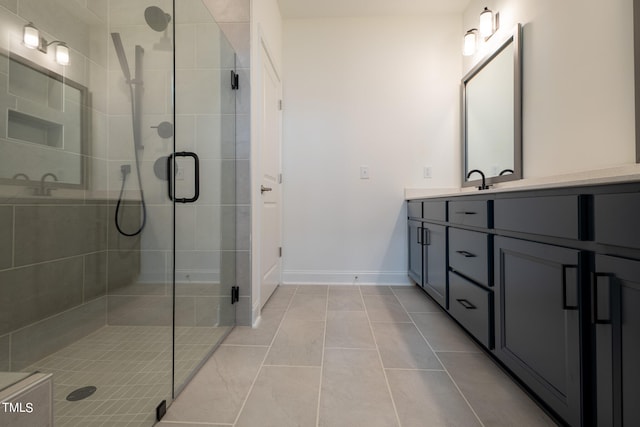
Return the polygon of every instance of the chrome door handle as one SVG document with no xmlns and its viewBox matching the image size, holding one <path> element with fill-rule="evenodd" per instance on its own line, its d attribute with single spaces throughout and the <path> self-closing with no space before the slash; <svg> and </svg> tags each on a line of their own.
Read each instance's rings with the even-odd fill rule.
<svg viewBox="0 0 640 427">
<path fill-rule="evenodd" d="M 272 188 L 263 186 L 262 184 L 261 187 L 261 194 L 265 193 L 263 192 L 268 192 L 272 191 Z"/>
</svg>

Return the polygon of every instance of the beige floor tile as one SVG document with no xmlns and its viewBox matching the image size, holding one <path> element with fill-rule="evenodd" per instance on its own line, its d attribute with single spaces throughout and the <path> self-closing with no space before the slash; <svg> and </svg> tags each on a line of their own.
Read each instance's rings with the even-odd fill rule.
<svg viewBox="0 0 640 427">
<path fill-rule="evenodd" d="M 266 365 L 314 366 L 321 366 L 325 325 L 325 321 L 310 321 L 285 318 L 277 334 L 265 361 Z"/>
<path fill-rule="evenodd" d="M 289 426 L 312 427 L 316 425 L 318 398 L 320 379 L 320 367 L 284 367 L 264 366 L 260 373 L 235 427 L 282 427 Z"/>
<path fill-rule="evenodd" d="M 250 326 L 236 326 L 222 344 L 231 345 L 262 345 L 266 346 L 270 345 L 274 337 L 284 315 L 286 311 L 278 309 L 270 309 L 264 308 L 261 314 L 261 319 L 258 327 L 254 328 Z"/>
<path fill-rule="evenodd" d="M 406 312 L 394 295 L 363 295 L 366 310 L 371 321 L 396 322 L 411 322 L 411 320 Z"/>
<path fill-rule="evenodd" d="M 212 357 L 202 368 L 198 374 L 171 405 L 163 421 L 173 421 L 233 423 L 236 417 L 265 356 L 267 348 L 260 347 L 220 346 Z"/>
<path fill-rule="evenodd" d="M 427 425 L 431 427 L 458 426 L 471 427 L 480 425 L 478 420 L 446 372 L 409 370 L 387 370 L 386 373 L 401 423 L 403 427 L 423 427 Z M 429 424 L 424 424 L 427 419 Z"/>
<path fill-rule="evenodd" d="M 299 285 L 297 289 L 296 294 L 309 294 L 326 295 L 328 291 L 328 285 Z"/>
<path fill-rule="evenodd" d="M 296 294 L 293 298 L 290 306 L 285 316 L 285 318 L 303 320 L 313 320 L 324 321 L 326 317 L 327 295 L 301 294 Z"/>
<path fill-rule="evenodd" d="M 375 348 L 375 344 L 368 319 L 364 311 L 328 311 L 327 316 L 327 323 L 325 343 L 325 347 L 342 348 Z"/>
<path fill-rule="evenodd" d="M 263 309 L 287 309 L 294 294 L 298 286 L 284 286 L 280 285 L 274 292 L 266 303 Z"/>
<path fill-rule="evenodd" d="M 432 313 L 409 313 L 417 327 L 421 332 L 435 351 L 456 351 L 479 352 L 481 351 L 480 347 L 446 314 L 441 312 L 436 312 Z"/>
<path fill-rule="evenodd" d="M 424 291 L 416 286 L 411 287 L 393 287 L 392 290 L 394 294 L 407 312 L 411 313 L 418 312 L 441 312 L 439 305 L 432 300 Z"/>
<path fill-rule="evenodd" d="M 487 426 L 504 427 L 510 426 L 527 427 L 552 426 L 556 425 L 520 388 L 485 355 L 480 353 L 446 353 L 437 353 L 442 362 L 483 423 Z"/>
<path fill-rule="evenodd" d="M 442 366 L 435 355 L 416 328 L 413 323 L 401 323 L 373 322 L 372 326 L 374 334 L 382 359 L 385 368 L 428 369 L 436 369 L 443 370 Z"/>
<path fill-rule="evenodd" d="M 337 311 L 364 311 L 364 306 L 362 297 L 359 291 L 330 291 L 328 298 L 328 310 Z"/>
<path fill-rule="evenodd" d="M 320 413 L 319 426 L 326 427 L 390 427 L 398 425 L 397 420 L 378 354 L 376 350 L 326 349 L 325 353 L 320 404 Z"/>
<path fill-rule="evenodd" d="M 363 295 L 392 295 L 391 287 L 387 286 L 362 285 L 359 287 Z"/>
</svg>

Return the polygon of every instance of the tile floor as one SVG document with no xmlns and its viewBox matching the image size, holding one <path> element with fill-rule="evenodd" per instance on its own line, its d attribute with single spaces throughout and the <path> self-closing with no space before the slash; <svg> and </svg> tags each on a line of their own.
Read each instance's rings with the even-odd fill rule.
<svg viewBox="0 0 640 427">
<path fill-rule="evenodd" d="M 264 308 L 259 328 L 236 327 L 174 403 L 158 427 L 224 426 L 253 427 L 324 426 L 328 427 L 453 426 L 554 426 L 554 422 L 514 383 L 417 287 L 281 286 Z"/>
</svg>

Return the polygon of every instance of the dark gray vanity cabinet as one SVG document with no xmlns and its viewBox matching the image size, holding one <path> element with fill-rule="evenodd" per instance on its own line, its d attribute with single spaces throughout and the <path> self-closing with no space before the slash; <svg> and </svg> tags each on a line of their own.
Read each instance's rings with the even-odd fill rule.
<svg viewBox="0 0 640 427">
<path fill-rule="evenodd" d="M 595 361 L 596 373 L 595 388 L 597 396 L 597 426 L 603 427 L 607 426 L 618 427 L 640 426 L 640 261 L 602 255 L 596 255 L 595 272 L 593 278 L 593 303 L 592 320 L 595 330 Z"/>
<path fill-rule="evenodd" d="M 419 285 L 422 286 L 423 280 L 423 247 L 421 239 L 422 230 L 422 224 L 421 220 L 409 219 L 408 222 L 408 271 L 409 277 Z"/>
<path fill-rule="evenodd" d="M 425 201 L 427 202 L 408 202 L 409 215 L 414 215 L 409 221 L 408 235 L 409 241 L 409 276 L 443 307 L 447 308 L 447 281 L 446 270 L 447 262 L 446 258 L 447 252 L 447 231 L 444 225 L 428 222 L 428 220 L 444 221 L 446 217 L 446 202 Z"/>
<path fill-rule="evenodd" d="M 445 309 L 448 307 L 447 282 L 446 268 L 447 262 L 446 258 L 447 250 L 447 231 L 445 226 L 429 223 L 423 223 L 423 287 L 425 291 Z"/>
<path fill-rule="evenodd" d="M 414 257 L 410 262 L 417 273 L 422 274 L 421 286 L 442 305 L 442 294 L 427 284 L 438 266 L 446 265 L 447 278 L 445 287 L 448 303 L 447 312 L 482 345 L 489 354 L 526 386 L 561 423 L 574 427 L 640 427 L 640 181 L 614 184 L 519 191 L 493 191 L 421 200 L 420 218 L 410 218 L 410 238 L 421 243 L 416 246 L 422 258 Z"/>
<path fill-rule="evenodd" d="M 619 427 L 640 426 L 640 253 L 640 223 L 638 214 L 640 207 L 640 193 L 625 193 L 599 194 L 594 197 L 595 240 L 601 245 L 606 245 L 601 252 L 629 251 L 624 257 L 596 253 L 594 271 L 591 282 L 592 290 L 592 310 L 591 319 L 595 337 L 595 354 L 594 358 L 597 426 L 602 427 L 608 426 Z"/>
<path fill-rule="evenodd" d="M 496 356 L 549 406 L 572 426 L 581 426 L 581 344 L 580 335 L 581 281 L 585 255 L 578 250 L 523 240 L 497 236 L 494 241 L 495 249 Z"/>
<path fill-rule="evenodd" d="M 494 315 L 493 292 L 490 288 L 493 284 L 491 258 L 492 260 L 492 235 L 486 232 L 492 222 L 491 202 L 486 200 L 451 200 L 449 204 L 449 212 L 448 221 L 450 225 L 448 238 L 449 276 L 449 313 L 472 335 L 489 350 L 494 349 Z"/>
</svg>

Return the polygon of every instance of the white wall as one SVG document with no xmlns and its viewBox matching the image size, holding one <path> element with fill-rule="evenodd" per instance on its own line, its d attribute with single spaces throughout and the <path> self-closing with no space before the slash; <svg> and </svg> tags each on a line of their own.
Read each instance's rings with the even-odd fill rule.
<svg viewBox="0 0 640 427">
<path fill-rule="evenodd" d="M 551 0 L 472 0 L 464 15 L 464 31 L 478 26 L 479 15 L 485 6 L 500 12 L 501 32 L 510 31 L 517 22 L 523 23 L 523 116 L 523 170 L 525 178 L 537 178 L 575 172 L 615 167 L 635 163 L 635 141 L 632 20 L 632 0 L 611 0 L 605 4 L 592 0 L 567 0 L 559 2 Z M 464 63 L 465 73 L 487 50 L 483 50 Z"/>
<path fill-rule="evenodd" d="M 459 84 L 462 68 L 460 45 L 462 27 L 460 16 L 445 15 L 426 17 L 360 18 L 341 18 L 286 20 L 284 24 L 283 68 L 284 72 L 283 164 L 284 182 L 284 283 L 354 283 L 356 274 L 360 283 L 406 283 L 406 216 L 403 191 L 405 187 L 451 187 L 459 185 Z M 359 180 L 360 165 L 370 167 L 370 180 Z M 423 178 L 423 166 L 432 166 L 432 179 Z"/>
</svg>

